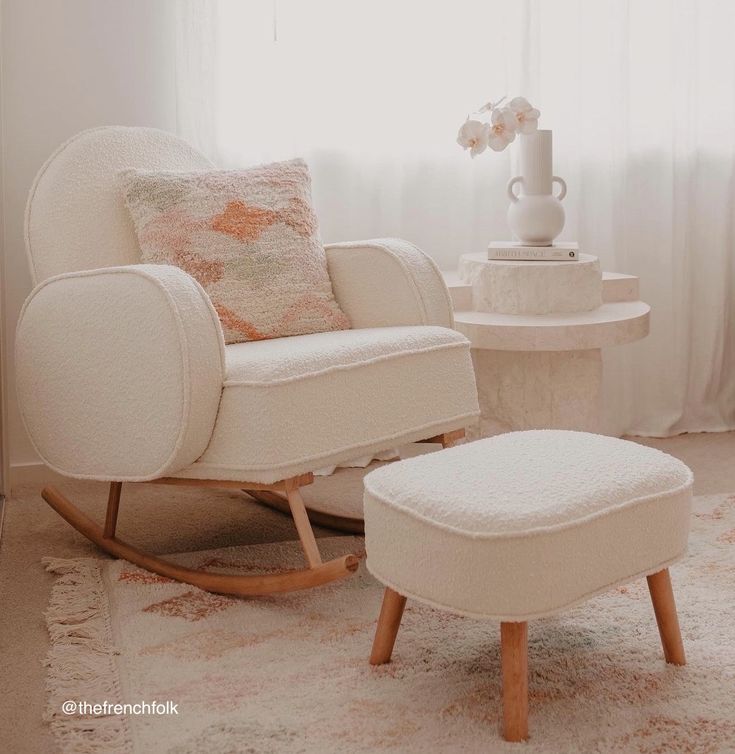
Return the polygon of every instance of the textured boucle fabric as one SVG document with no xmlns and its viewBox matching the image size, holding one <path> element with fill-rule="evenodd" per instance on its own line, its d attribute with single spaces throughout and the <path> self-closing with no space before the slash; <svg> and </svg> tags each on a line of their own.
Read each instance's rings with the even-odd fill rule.
<svg viewBox="0 0 735 754">
<path fill-rule="evenodd" d="M 369 568 L 376 577 L 402 594 L 460 613 L 504 620 L 522 620 L 552 614 L 609 587 L 658 570 L 677 560 L 686 551 L 693 475 L 683 463 L 659 451 L 623 440 L 584 433 L 551 430 L 510 433 L 388 465 L 365 476 L 364 514 Z"/>
<path fill-rule="evenodd" d="M 183 173 L 130 170 L 120 173 L 121 186 L 136 229 L 144 262 L 176 264 L 200 282 L 210 297 L 222 323 L 226 343 L 232 343 L 345 329 L 351 324 L 335 300 L 311 199 L 311 184 L 308 168 L 301 159 L 242 170 Z"/>
<path fill-rule="evenodd" d="M 217 316 L 201 286 L 176 267 L 156 265 L 133 265 L 65 274 L 45 281 L 32 292 L 19 317 L 16 341 L 17 396 L 25 425 L 37 452 L 48 466 L 67 476 L 105 480 L 136 481 L 165 476 L 191 464 L 206 448 L 214 425 L 221 393 L 224 368 L 224 344 Z"/>
<path fill-rule="evenodd" d="M 318 334 L 318 337 L 297 336 L 285 341 L 277 339 L 250 344 L 235 344 L 226 348 L 226 368 L 225 385 L 267 385 L 302 380 L 334 371 L 358 369 L 369 363 L 382 360 L 396 360 L 416 354 L 448 349 L 466 350 L 468 344 L 464 336 L 448 328 L 428 327 L 383 327 Z"/>
<path fill-rule="evenodd" d="M 177 475 L 187 477 L 237 479 L 266 483 L 337 464 L 474 423 L 479 412 L 468 342 L 461 334 L 447 328 L 419 326 L 340 331 L 226 346 L 225 386 L 211 442 L 200 460 Z"/>
<path fill-rule="evenodd" d="M 433 522 L 465 531 L 475 535 L 521 532 L 561 525 L 654 495 L 673 493 L 691 484 L 691 472 L 683 463 L 660 451 L 620 439 L 586 433 L 556 430 L 539 430 L 507 433 L 450 449 L 438 455 L 422 456 L 376 470 L 365 479 L 366 490 L 372 495 Z"/>
<path fill-rule="evenodd" d="M 187 171 L 211 168 L 213 164 L 188 144 L 172 134 L 152 128 L 109 126 L 84 131 L 76 135 L 56 150 L 40 170 L 31 189 L 26 209 L 25 228 L 26 247 L 33 282 L 38 283 L 50 277 L 68 272 L 120 265 L 140 263 L 140 250 L 131 220 L 119 193 L 117 173 L 121 169 L 142 167 L 153 170 L 170 170 Z"/>
<path fill-rule="evenodd" d="M 437 325 L 453 328 L 453 311 L 448 291 L 442 275 L 431 258 L 409 242 L 394 237 L 363 241 L 332 244 L 325 246 L 329 271 L 337 300 L 355 328 L 407 325 Z"/>
</svg>

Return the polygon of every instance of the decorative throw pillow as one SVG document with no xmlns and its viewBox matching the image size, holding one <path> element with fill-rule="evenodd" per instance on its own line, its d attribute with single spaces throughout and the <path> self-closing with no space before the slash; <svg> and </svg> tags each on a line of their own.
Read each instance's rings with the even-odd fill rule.
<svg viewBox="0 0 735 754">
<path fill-rule="evenodd" d="M 207 291 L 222 323 L 226 343 L 231 343 L 344 329 L 351 325 L 334 298 L 316 217 L 312 207 L 309 170 L 305 162 L 299 159 L 241 170 L 183 173 L 127 170 L 119 174 L 123 193 L 135 226 L 144 262 L 177 265 L 195 278 Z"/>
</svg>

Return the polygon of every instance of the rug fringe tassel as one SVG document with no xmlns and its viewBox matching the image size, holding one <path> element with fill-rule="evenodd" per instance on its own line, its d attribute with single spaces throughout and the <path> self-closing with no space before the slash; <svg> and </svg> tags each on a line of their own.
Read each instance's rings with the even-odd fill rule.
<svg viewBox="0 0 735 754">
<path fill-rule="evenodd" d="M 75 713 L 66 715 L 61 706 L 68 701 L 96 704 L 106 701 L 113 703 L 122 702 L 118 673 L 114 657 L 119 652 L 113 646 L 109 605 L 102 580 L 101 562 L 91 559 L 73 559 L 43 558 L 45 569 L 58 577 L 52 589 L 49 607 L 45 614 L 51 645 L 46 659 L 48 702 L 44 719 L 50 723 L 64 754 L 97 754 L 105 752 L 131 752 L 130 735 L 126 719 L 122 716 L 98 716 Z"/>
</svg>

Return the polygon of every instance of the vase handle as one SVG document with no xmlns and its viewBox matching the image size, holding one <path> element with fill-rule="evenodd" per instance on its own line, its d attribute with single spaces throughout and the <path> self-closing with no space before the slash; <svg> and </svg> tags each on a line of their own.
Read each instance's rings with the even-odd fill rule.
<svg viewBox="0 0 735 754">
<path fill-rule="evenodd" d="M 561 189 L 559 195 L 556 197 L 558 201 L 562 201 L 565 197 L 567 192 L 567 186 L 565 181 L 561 178 L 557 176 L 552 176 L 552 184 L 555 182 L 559 183 Z"/>
<path fill-rule="evenodd" d="M 522 183 L 523 179 L 522 176 L 516 176 L 509 181 L 507 185 L 507 190 L 508 196 L 514 203 L 519 201 L 519 197 L 516 194 L 513 189 L 516 183 Z"/>
</svg>

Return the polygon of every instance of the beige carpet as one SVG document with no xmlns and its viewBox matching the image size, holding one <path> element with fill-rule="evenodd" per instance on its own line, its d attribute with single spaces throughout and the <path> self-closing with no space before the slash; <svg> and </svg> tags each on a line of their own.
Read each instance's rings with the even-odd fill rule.
<svg viewBox="0 0 735 754">
<path fill-rule="evenodd" d="M 336 754 L 515 751 L 498 737 L 501 712 L 498 624 L 457 617 L 409 601 L 392 665 L 372 669 L 367 660 L 383 588 L 362 567 L 357 577 L 315 591 L 252 601 L 213 595 L 155 576 L 122 561 L 52 559 L 47 567 L 60 576 L 53 590 L 48 620 L 51 635 L 49 719 L 64 754 L 159 751 L 174 754 L 257 752 Z M 689 558 L 672 569 L 689 666 L 678 668 L 665 664 L 644 578 L 551 619 L 530 623 L 530 670 L 531 738 L 524 752 L 622 752 L 682 754 L 732 751 L 735 733 L 735 494 L 696 498 Z M 188 566 L 246 573 L 302 564 L 302 553 L 294 542 L 193 553 L 176 558 Z M 64 714 L 62 703 L 81 699 L 114 703 L 174 702 L 178 713 L 159 716 Z M 328 557 L 362 549 L 362 540 L 341 538 L 321 540 Z"/>
<path fill-rule="evenodd" d="M 48 636 L 43 617 L 48 602 L 53 577 L 44 571 L 40 563 L 42 556 L 67 557 L 100 557 L 94 547 L 70 528 L 40 500 L 37 487 L 26 487 L 15 491 L 6 508 L 6 519 L 0 549 L 0 675 L 0 749 L 11 752 L 56 752 L 49 726 L 42 721 L 45 701 L 43 660 L 48 648 Z M 293 529 L 287 518 L 249 503 L 238 494 L 218 491 L 178 490 L 142 485 L 125 489 L 120 521 L 120 532 L 142 546 L 157 552 L 182 552 L 212 549 L 233 545 L 292 539 Z M 694 469 L 696 494 L 707 495 L 735 490 L 735 433 L 683 436 L 666 440 L 644 441 L 680 458 Z M 106 492 L 104 484 L 70 482 L 62 488 L 89 513 L 98 518 L 104 513 Z"/>
</svg>

